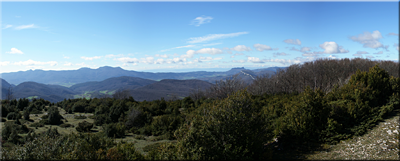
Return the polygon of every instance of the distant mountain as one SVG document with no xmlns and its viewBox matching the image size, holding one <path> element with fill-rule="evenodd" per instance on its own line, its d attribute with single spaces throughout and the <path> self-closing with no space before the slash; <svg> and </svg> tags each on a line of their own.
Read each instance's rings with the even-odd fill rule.
<svg viewBox="0 0 400 161">
<path fill-rule="evenodd" d="M 105 79 L 107 80 L 99 81 L 88 82 L 76 84 L 70 87 L 70 89 L 76 91 L 76 92 L 93 91 L 104 91 L 106 90 L 111 91 L 121 89 L 134 89 L 147 85 L 157 82 L 153 80 L 139 78 L 135 77 L 122 76 L 120 77 L 116 77 Z"/>
<path fill-rule="evenodd" d="M 134 77 L 153 80 L 172 79 L 184 80 L 191 79 L 208 78 L 212 77 L 227 76 L 239 73 L 241 71 L 246 69 L 244 68 L 232 68 L 231 70 L 224 72 L 214 72 L 198 71 L 194 72 L 174 73 L 171 72 L 161 73 L 141 72 L 125 70 L 119 67 L 113 67 L 105 66 L 97 69 L 83 68 L 76 70 L 54 71 L 33 70 L 16 72 L 6 73 L 2 73 L 1 77 L 7 81 L 12 84 L 19 84 L 23 82 L 31 81 L 45 84 L 49 84 L 68 85 L 81 83 L 93 81 L 102 81 L 109 78 L 116 77 L 125 76 Z M 273 67 L 274 69 L 280 67 Z M 268 68 L 262 70 L 268 70 Z"/>
<path fill-rule="evenodd" d="M 204 81 L 198 80 L 179 80 L 165 79 L 160 81 L 149 85 L 132 90 L 131 94 L 135 100 L 141 101 L 145 100 L 149 101 L 159 99 L 163 96 L 166 100 L 168 99 L 174 95 L 178 97 L 185 97 L 189 95 L 192 90 L 200 89 L 203 90 L 212 86 L 212 84 Z"/>
<path fill-rule="evenodd" d="M 65 98 L 72 98 L 73 94 L 74 95 L 78 93 L 66 87 L 61 86 L 57 85 L 47 85 L 39 83 L 33 82 L 25 82 L 20 84 L 13 88 L 15 98 L 25 98 L 33 96 L 37 96 L 38 98 L 42 98 L 49 101 L 54 102 L 60 101 L 64 99 Z"/>
<path fill-rule="evenodd" d="M 1 99 L 6 99 L 6 97 L 8 90 L 11 86 L 12 89 L 12 85 L 10 84 L 5 80 L 0 78 L 1 82 L 1 93 L 2 91 Z"/>
</svg>

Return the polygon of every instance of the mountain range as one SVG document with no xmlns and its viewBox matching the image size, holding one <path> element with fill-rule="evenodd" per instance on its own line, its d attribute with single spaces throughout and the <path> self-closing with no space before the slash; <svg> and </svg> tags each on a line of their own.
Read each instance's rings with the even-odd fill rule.
<svg viewBox="0 0 400 161">
<path fill-rule="evenodd" d="M 128 89 L 135 100 L 141 101 L 146 100 L 154 100 L 163 97 L 167 99 L 174 96 L 180 98 L 188 96 L 191 90 L 198 89 L 205 89 L 210 87 L 216 81 L 227 78 L 236 74 L 243 80 L 249 84 L 258 76 L 265 74 L 273 75 L 278 70 L 286 68 L 276 67 L 251 70 L 243 68 L 233 68 L 225 72 L 209 72 L 203 71 L 179 73 L 156 73 L 131 71 L 125 70 L 119 67 L 111 67 L 105 66 L 97 69 L 83 68 L 77 70 L 61 71 L 53 71 L 33 70 L 8 73 L 3 73 L 1 77 L 2 99 L 5 99 L 9 88 L 12 89 L 14 98 L 42 98 L 53 102 L 57 102 L 67 98 L 75 98 L 84 97 L 88 98 L 109 96 L 118 89 Z"/>
</svg>

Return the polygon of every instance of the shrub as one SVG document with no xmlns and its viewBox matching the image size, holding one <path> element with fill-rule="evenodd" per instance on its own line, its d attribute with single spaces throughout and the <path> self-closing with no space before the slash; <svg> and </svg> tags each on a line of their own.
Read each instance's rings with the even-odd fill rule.
<svg viewBox="0 0 400 161">
<path fill-rule="evenodd" d="M 79 132 L 90 132 L 90 130 L 93 126 L 93 124 L 86 121 L 84 121 L 77 124 L 79 125 L 76 127 L 76 130 Z"/>
<path fill-rule="evenodd" d="M 25 110 L 23 114 L 23 118 L 26 120 L 27 120 L 31 119 L 29 118 L 30 112 L 27 110 Z"/>
<path fill-rule="evenodd" d="M 125 126 L 123 124 L 119 123 L 109 123 L 111 124 L 107 124 L 103 127 L 105 135 L 108 137 L 113 137 L 120 138 L 125 136 Z"/>
<path fill-rule="evenodd" d="M 250 94 L 245 89 L 229 95 L 228 98 L 215 102 L 215 104 L 204 104 L 199 108 L 197 112 L 200 116 L 194 116 L 191 121 L 181 127 L 175 134 L 178 140 L 177 147 L 178 154 L 180 159 L 199 159 L 203 160 L 212 159 L 259 159 L 263 152 L 263 147 L 264 143 L 272 138 L 271 131 L 269 131 L 268 124 L 266 124 L 263 117 L 260 112 L 261 107 L 257 106 L 252 106 L 252 102 Z"/>
<path fill-rule="evenodd" d="M 21 118 L 20 114 L 16 112 L 10 112 L 9 114 L 8 112 L 7 119 L 10 120 L 15 120 Z"/>
<path fill-rule="evenodd" d="M 61 118 L 62 120 L 62 116 L 59 113 L 58 108 L 54 106 L 53 106 L 49 108 L 48 113 L 48 118 L 49 124 L 53 125 L 57 125 L 62 123 Z"/>
</svg>

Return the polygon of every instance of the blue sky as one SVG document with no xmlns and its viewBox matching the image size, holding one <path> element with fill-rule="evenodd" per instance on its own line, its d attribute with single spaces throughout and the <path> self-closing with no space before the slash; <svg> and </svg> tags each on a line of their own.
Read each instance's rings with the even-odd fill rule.
<svg viewBox="0 0 400 161">
<path fill-rule="evenodd" d="M 0 69 L 1 73 L 39 69 L 46 70 L 71 70 L 83 67 L 96 68 L 104 66 L 120 67 L 127 70 L 165 72 L 221 69 L 236 67 L 255 68 L 264 68 L 274 66 L 284 66 L 324 58 L 340 59 L 361 57 L 373 60 L 391 60 L 398 61 L 399 57 L 399 2 L 145 2 L 1 2 L 1 52 Z"/>
</svg>

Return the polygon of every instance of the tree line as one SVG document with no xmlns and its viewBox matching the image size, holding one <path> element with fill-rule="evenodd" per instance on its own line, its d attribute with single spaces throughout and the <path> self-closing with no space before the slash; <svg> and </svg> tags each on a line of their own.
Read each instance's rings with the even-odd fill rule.
<svg viewBox="0 0 400 161">
<path fill-rule="evenodd" d="M 340 141 L 364 134 L 372 127 L 399 106 L 400 96 L 400 79 L 398 75 L 399 64 L 388 61 L 373 61 L 365 59 L 345 59 L 339 60 L 322 59 L 315 61 L 292 65 L 273 76 L 266 75 L 256 78 L 252 84 L 246 86 L 237 75 L 225 80 L 217 81 L 215 85 L 205 91 L 197 90 L 193 91 L 190 96 L 180 100 L 172 100 L 136 101 L 125 91 L 118 91 L 113 98 L 69 99 L 54 103 L 39 99 L 2 100 L 2 116 L 8 119 L 2 131 L 2 142 L 16 143 L 15 147 L 2 149 L 2 159 L 44 159 L 77 159 L 144 159 L 177 160 L 258 159 L 268 159 L 275 158 L 277 152 L 269 145 L 279 140 L 280 147 L 296 148 L 311 143 L 323 143 L 334 144 Z M 102 131 L 94 134 L 90 132 L 93 124 L 82 122 L 76 128 L 79 133 L 63 136 L 53 129 L 41 134 L 35 134 L 31 128 L 47 124 L 66 127 L 70 125 L 59 114 L 58 107 L 62 108 L 68 113 L 93 113 L 94 125 L 102 127 Z M 135 151 L 134 144 L 124 143 L 112 143 L 112 138 L 125 137 L 125 133 L 132 133 L 136 136 L 153 136 L 157 139 L 177 140 L 175 142 L 158 144 L 146 156 Z M 28 129 L 20 120 L 28 119 L 24 113 L 43 113 L 43 111 L 49 112 L 40 122 Z M 35 149 L 26 149 L 33 144 L 39 147 L 52 146 L 47 152 L 55 155 L 34 155 Z M 34 140 L 46 138 L 60 144 L 55 145 L 47 141 L 39 142 Z M 18 137 L 22 133 L 28 133 L 27 137 Z M 93 144 L 97 146 L 87 146 Z"/>
</svg>

